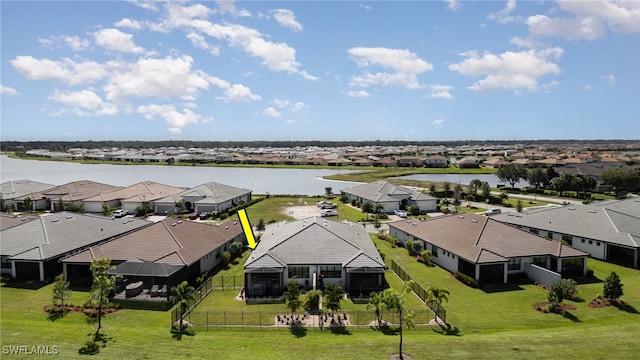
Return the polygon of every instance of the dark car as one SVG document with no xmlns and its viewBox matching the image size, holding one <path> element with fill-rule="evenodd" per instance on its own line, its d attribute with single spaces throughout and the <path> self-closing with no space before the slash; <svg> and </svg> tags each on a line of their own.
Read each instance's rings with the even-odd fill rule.
<svg viewBox="0 0 640 360">
<path fill-rule="evenodd" d="M 194 212 L 195 213 L 190 213 L 188 216 L 189 219 L 191 220 L 195 220 L 199 218 L 199 214 Z"/>
<path fill-rule="evenodd" d="M 209 212 L 201 212 L 199 215 L 200 220 L 204 220 L 208 219 L 211 215 Z"/>
</svg>

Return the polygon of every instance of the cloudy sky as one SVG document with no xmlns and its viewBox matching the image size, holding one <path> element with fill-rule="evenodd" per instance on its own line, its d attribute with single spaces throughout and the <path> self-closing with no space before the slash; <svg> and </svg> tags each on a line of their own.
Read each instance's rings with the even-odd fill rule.
<svg viewBox="0 0 640 360">
<path fill-rule="evenodd" d="M 1 1 L 1 140 L 170 140 L 429 140 L 640 139 L 640 1 L 369 1 L 200 1 L 155 2 L 142 1 Z"/>
</svg>

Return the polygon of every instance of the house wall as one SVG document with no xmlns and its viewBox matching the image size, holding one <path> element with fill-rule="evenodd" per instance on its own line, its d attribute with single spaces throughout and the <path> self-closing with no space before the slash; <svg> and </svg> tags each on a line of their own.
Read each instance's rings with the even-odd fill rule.
<svg viewBox="0 0 640 360">
<path fill-rule="evenodd" d="M 570 245 L 575 248 L 589 253 L 591 257 L 603 260 L 606 258 L 606 245 L 604 241 L 580 237 L 569 234 L 563 234 L 542 229 L 538 229 L 524 226 L 519 226 L 518 228 L 538 235 L 543 237 L 550 238 L 557 241 L 564 240 L 568 241 Z"/>
<path fill-rule="evenodd" d="M 110 208 L 116 208 L 120 206 L 120 204 L 118 200 L 111 200 L 113 201 L 103 202 L 94 201 L 88 202 L 83 202 L 85 210 L 85 212 L 90 213 L 102 213 L 103 209 L 102 210 L 102 205 L 105 204 Z"/>
<path fill-rule="evenodd" d="M 429 250 L 432 254 L 430 261 L 444 268 L 453 273 L 458 271 L 458 263 L 459 257 L 455 254 L 437 247 L 437 256 L 434 256 L 435 250 L 436 247 L 427 241 L 420 239 L 416 239 L 411 235 L 408 234 L 393 227 L 389 227 L 389 232 L 390 236 L 395 237 L 404 245 L 407 240 L 416 241 L 414 240 L 422 241 L 422 248 L 425 250 Z"/>
<path fill-rule="evenodd" d="M 556 281 L 561 279 L 561 275 L 559 273 L 543 268 L 539 266 L 528 263 L 524 264 L 524 270 L 527 275 L 533 280 L 537 282 L 546 286 L 550 286 Z"/>
<path fill-rule="evenodd" d="M 434 198 L 434 200 L 410 201 L 410 206 L 412 203 L 418 205 L 421 211 L 435 211 L 437 208 L 436 201 Z"/>
</svg>

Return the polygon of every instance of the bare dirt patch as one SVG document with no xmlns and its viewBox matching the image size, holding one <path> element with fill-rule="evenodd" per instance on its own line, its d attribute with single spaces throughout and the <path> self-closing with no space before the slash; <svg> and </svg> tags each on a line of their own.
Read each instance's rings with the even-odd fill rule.
<svg viewBox="0 0 640 360">
<path fill-rule="evenodd" d="M 303 205 L 299 206 L 295 206 L 285 207 L 282 212 L 284 214 L 292 217 L 296 219 L 302 219 L 311 217 L 316 216 L 320 216 L 320 210 L 317 206 L 313 205 Z"/>
</svg>

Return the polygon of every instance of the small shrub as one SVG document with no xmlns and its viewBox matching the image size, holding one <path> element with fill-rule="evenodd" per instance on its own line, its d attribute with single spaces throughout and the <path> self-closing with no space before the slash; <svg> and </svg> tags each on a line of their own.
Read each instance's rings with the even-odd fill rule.
<svg viewBox="0 0 640 360">
<path fill-rule="evenodd" d="M 455 278 L 460 281 L 466 285 L 471 287 L 475 287 L 476 285 L 475 281 L 472 277 L 465 274 L 459 271 L 457 271 L 454 275 Z"/>
</svg>

